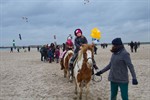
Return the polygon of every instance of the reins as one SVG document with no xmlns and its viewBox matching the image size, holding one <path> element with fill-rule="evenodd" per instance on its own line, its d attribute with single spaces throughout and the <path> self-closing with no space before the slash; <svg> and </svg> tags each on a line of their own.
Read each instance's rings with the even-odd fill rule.
<svg viewBox="0 0 150 100">
<path fill-rule="evenodd" d="M 101 82 L 102 80 L 102 75 L 100 75 L 100 79 L 98 80 L 96 80 L 95 78 L 91 79 L 95 82 Z M 96 76 L 95 73 L 93 77 Z"/>
</svg>

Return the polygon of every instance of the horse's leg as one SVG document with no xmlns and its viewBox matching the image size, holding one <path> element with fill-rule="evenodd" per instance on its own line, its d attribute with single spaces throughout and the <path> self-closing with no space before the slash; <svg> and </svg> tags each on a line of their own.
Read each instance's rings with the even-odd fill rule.
<svg viewBox="0 0 150 100">
<path fill-rule="evenodd" d="M 69 69 L 66 70 L 67 74 L 67 76 L 69 83 L 70 81 L 70 74 Z"/>
<path fill-rule="evenodd" d="M 77 94 L 77 81 L 75 79 L 75 94 Z"/>
<path fill-rule="evenodd" d="M 62 71 L 64 68 L 63 62 L 63 58 L 62 57 L 60 61 L 61 69 Z"/>
<path fill-rule="evenodd" d="M 66 78 L 67 72 L 65 68 L 64 69 L 64 78 Z"/>
<path fill-rule="evenodd" d="M 43 61 L 43 54 L 41 52 L 41 61 Z"/>
<path fill-rule="evenodd" d="M 73 78 L 71 70 L 69 70 L 69 81 L 72 82 L 73 82 Z"/>
<path fill-rule="evenodd" d="M 79 99 L 81 100 L 82 98 L 82 96 L 83 86 L 81 81 L 79 89 L 80 90 Z"/>
<path fill-rule="evenodd" d="M 89 89 L 89 84 L 91 83 L 87 83 L 86 86 L 86 100 L 88 99 Z"/>
<path fill-rule="evenodd" d="M 49 63 L 51 63 L 51 56 L 49 59 Z"/>
<path fill-rule="evenodd" d="M 73 68 L 69 68 L 69 74 L 70 82 L 73 82 L 74 72 L 73 74 L 74 70 Z M 69 67 L 70 67 L 70 66 L 69 65 Z"/>
</svg>

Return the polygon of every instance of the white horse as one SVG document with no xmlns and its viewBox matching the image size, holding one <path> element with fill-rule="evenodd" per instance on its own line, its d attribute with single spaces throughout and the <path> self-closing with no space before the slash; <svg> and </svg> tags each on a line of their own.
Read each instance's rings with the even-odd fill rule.
<svg viewBox="0 0 150 100">
<path fill-rule="evenodd" d="M 75 92 L 78 96 L 78 91 L 79 93 L 79 98 L 82 99 L 82 95 L 83 87 L 87 88 L 86 89 L 86 99 L 87 97 L 89 92 L 89 88 L 92 74 L 92 70 L 94 55 L 93 49 L 94 45 L 84 44 L 83 46 L 82 44 L 82 48 L 79 52 L 76 63 L 75 64 L 74 70 L 75 84 Z"/>
</svg>

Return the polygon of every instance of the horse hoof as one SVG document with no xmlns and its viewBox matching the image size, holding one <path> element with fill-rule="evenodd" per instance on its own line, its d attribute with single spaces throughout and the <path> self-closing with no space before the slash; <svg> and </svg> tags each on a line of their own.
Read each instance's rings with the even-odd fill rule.
<svg viewBox="0 0 150 100">
<path fill-rule="evenodd" d="M 73 79 L 71 79 L 68 81 L 72 83 L 73 81 Z"/>
<path fill-rule="evenodd" d="M 77 95 L 77 91 L 73 92 Z"/>
<path fill-rule="evenodd" d="M 80 100 L 82 100 L 82 97 L 79 97 Z"/>
<path fill-rule="evenodd" d="M 73 97 L 73 100 L 77 100 L 78 98 L 77 97 Z"/>
<path fill-rule="evenodd" d="M 69 80 L 70 83 L 73 83 L 73 80 Z"/>
</svg>

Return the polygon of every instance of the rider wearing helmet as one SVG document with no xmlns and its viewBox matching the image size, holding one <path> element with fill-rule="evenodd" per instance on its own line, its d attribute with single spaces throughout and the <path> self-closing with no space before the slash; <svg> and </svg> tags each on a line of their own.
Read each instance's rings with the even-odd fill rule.
<svg viewBox="0 0 150 100">
<path fill-rule="evenodd" d="M 67 40 L 65 44 L 66 46 L 65 47 L 65 51 L 63 53 L 60 61 L 61 69 L 62 71 L 64 68 L 63 63 L 63 59 L 65 55 L 68 50 L 73 50 L 73 46 L 72 37 L 70 38 L 71 37 L 67 37 Z"/>
<path fill-rule="evenodd" d="M 73 48 L 73 43 L 71 39 L 68 39 L 66 42 L 66 50 L 72 50 Z"/>
</svg>

